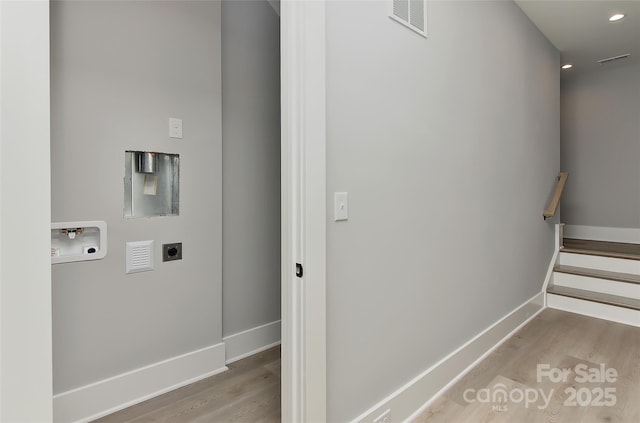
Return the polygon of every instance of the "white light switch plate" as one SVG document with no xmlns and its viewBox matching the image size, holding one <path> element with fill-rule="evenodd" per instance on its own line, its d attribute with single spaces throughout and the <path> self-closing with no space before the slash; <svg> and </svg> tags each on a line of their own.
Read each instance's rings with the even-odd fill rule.
<svg viewBox="0 0 640 423">
<path fill-rule="evenodd" d="M 176 138 L 181 139 L 183 138 L 182 131 L 182 120 L 177 118 L 169 118 L 169 127 L 170 131 L 169 136 L 171 138 Z"/>
<path fill-rule="evenodd" d="M 348 220 L 348 192 L 335 192 L 334 195 L 334 221 L 341 221 Z"/>
</svg>

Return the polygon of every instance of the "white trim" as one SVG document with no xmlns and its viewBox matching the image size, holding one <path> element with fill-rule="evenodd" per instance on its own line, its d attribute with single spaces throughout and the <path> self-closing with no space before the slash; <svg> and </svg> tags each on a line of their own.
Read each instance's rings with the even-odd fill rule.
<svg viewBox="0 0 640 423">
<path fill-rule="evenodd" d="M 548 287 L 552 281 L 555 266 L 558 260 L 560 249 L 562 245 L 562 241 L 563 231 L 564 224 L 556 224 L 555 227 L 554 252 L 550 261 L 543 285 L 542 290 L 543 293 L 546 293 Z M 546 308 L 546 295 L 544 300 L 545 302 L 544 304 Z"/>
<path fill-rule="evenodd" d="M 599 241 L 603 241 L 627 243 L 640 243 L 640 228 L 627 228 L 605 227 L 574 225 L 565 225 L 564 232 L 565 238 L 582 239 Z"/>
<path fill-rule="evenodd" d="M 312 1 L 282 1 L 280 5 L 281 18 L 282 156 L 282 344 L 282 421 L 309 422 L 326 421 L 326 137 L 325 0 Z M 299 278 L 294 275 L 296 262 L 304 266 L 304 276 Z"/>
<path fill-rule="evenodd" d="M 541 292 L 524 303 L 441 360 L 417 376 L 399 389 L 355 419 L 354 422 L 370 422 L 388 409 L 392 409 L 393 420 L 409 422 L 422 412 L 441 394 L 458 381 L 497 348 L 541 312 L 544 308 L 544 293 Z"/>
<path fill-rule="evenodd" d="M 88 422 L 178 388 L 227 370 L 224 364 L 225 350 L 225 343 L 221 343 L 171 358 L 74 389 L 53 396 L 54 422 Z"/>
<path fill-rule="evenodd" d="M 49 254 L 51 213 L 50 208 L 50 60 L 49 1 L 0 1 L 0 206 L 0 226 L 2 251 L 0 261 L 0 422 L 51 422 L 52 371 L 51 263 Z"/>
<path fill-rule="evenodd" d="M 634 326 L 640 328 L 640 311 L 601 303 L 553 294 L 547 294 L 547 303 L 549 308 L 556 309 L 579 314 L 611 321 Z"/>
<path fill-rule="evenodd" d="M 239 360 L 250 356 L 280 344 L 281 334 L 281 321 L 280 320 L 262 325 L 224 337 L 223 340 L 226 346 L 226 359 L 225 364 L 229 364 Z"/>
</svg>

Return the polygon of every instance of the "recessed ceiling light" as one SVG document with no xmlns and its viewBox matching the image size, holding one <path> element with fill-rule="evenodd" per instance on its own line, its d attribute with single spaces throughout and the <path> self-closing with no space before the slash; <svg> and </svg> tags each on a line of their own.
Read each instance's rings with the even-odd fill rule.
<svg viewBox="0 0 640 423">
<path fill-rule="evenodd" d="M 625 15 L 623 14 L 613 14 L 609 19 L 609 21 L 617 21 L 625 17 Z"/>
<path fill-rule="evenodd" d="M 562 69 L 569 69 L 573 67 L 573 65 L 571 64 L 566 64 L 562 66 Z"/>
</svg>

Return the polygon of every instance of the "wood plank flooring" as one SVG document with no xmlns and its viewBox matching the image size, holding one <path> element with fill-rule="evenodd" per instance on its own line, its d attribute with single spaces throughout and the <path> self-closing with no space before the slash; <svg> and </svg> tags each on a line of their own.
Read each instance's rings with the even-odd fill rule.
<svg viewBox="0 0 640 423">
<path fill-rule="evenodd" d="M 219 422 L 254 422 L 271 423 L 280 422 L 281 415 L 280 394 L 281 389 L 280 378 L 280 347 L 276 347 L 228 365 L 229 369 L 225 372 L 186 386 L 94 421 L 102 423 L 120 423 L 173 422 L 177 423 L 194 422 L 210 423 Z"/>
<path fill-rule="evenodd" d="M 525 423 L 535 422 L 564 423 L 583 422 L 640 423 L 640 328 L 625 325 L 551 309 L 547 309 L 480 363 L 467 375 L 431 404 L 414 422 L 418 423 L 464 423 L 468 422 Z M 185 422 L 257 422 L 274 423 L 280 421 L 280 348 L 277 347 L 229 365 L 228 371 L 176 390 L 97 420 L 102 423 Z M 496 402 L 466 402 L 465 397 L 478 400 L 479 391 L 486 388 L 493 394 L 500 388 L 508 393 L 527 392 L 534 389 L 550 398 L 546 408 L 541 394 L 536 402 L 527 406 L 516 397 Z M 615 368 L 619 376 L 614 383 L 601 382 L 583 383 L 576 381 L 576 365 L 582 364 L 589 368 L 598 368 L 602 362 L 608 368 Z M 615 406 L 574 406 L 564 402 L 572 399 L 566 389 L 582 390 L 584 396 L 575 400 L 595 399 L 600 389 L 615 388 Z M 572 369 L 566 380 L 555 383 L 546 376 L 538 383 L 537 364 L 548 364 L 550 368 Z M 468 389 L 475 389 L 470 396 Z"/>
<path fill-rule="evenodd" d="M 432 403 L 426 410 L 415 419 L 414 423 L 490 422 L 503 423 L 556 422 L 562 423 L 603 422 L 640 423 L 640 328 L 547 308 L 526 326 L 491 354 L 457 383 Z M 586 370 L 575 367 L 580 364 L 587 369 L 600 369 L 601 364 L 616 370 L 618 375 L 615 382 L 580 382 L 580 376 Z M 566 378 L 554 382 L 545 376 L 538 382 L 537 364 L 548 365 L 552 369 L 569 369 Z M 526 407 L 525 400 L 520 400 L 520 394 L 529 395 L 532 401 L 534 389 L 539 398 Z M 610 397 L 608 402 L 597 400 L 607 387 Z M 509 395 L 506 399 L 496 396 L 494 401 L 493 395 L 502 389 Z M 594 405 L 600 402 L 605 404 L 613 401 L 614 405 Z M 484 397 L 483 393 L 491 393 L 489 398 Z M 542 397 L 543 394 L 549 399 L 547 403 Z M 575 389 L 576 398 L 571 398 Z"/>
</svg>

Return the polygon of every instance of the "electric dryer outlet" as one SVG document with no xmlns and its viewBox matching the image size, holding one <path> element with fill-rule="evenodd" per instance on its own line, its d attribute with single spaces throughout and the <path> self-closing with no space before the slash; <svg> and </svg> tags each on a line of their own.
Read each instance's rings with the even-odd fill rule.
<svg viewBox="0 0 640 423">
<path fill-rule="evenodd" d="M 179 243 L 163 244 L 162 248 L 163 254 L 163 262 L 169 261 L 180 260 L 182 259 L 182 242 Z"/>
</svg>

